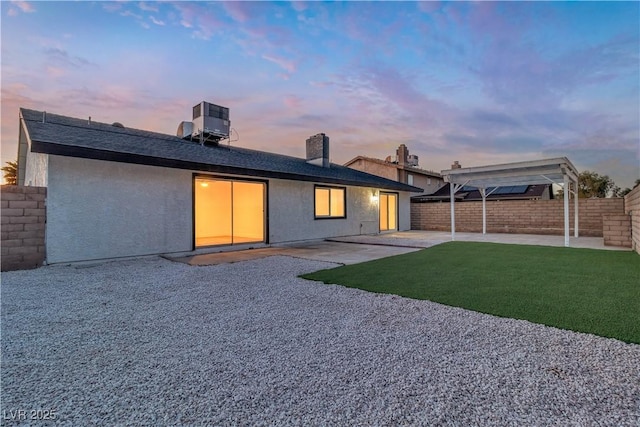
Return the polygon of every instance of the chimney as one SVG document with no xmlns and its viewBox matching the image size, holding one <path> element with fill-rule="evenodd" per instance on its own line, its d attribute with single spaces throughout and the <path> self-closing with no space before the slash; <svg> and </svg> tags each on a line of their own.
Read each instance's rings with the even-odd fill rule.
<svg viewBox="0 0 640 427">
<path fill-rule="evenodd" d="M 403 166 L 407 164 L 408 158 L 408 154 L 409 152 L 407 148 L 404 144 L 401 144 L 397 150 L 396 152 L 397 156 L 398 165 Z"/>
<path fill-rule="evenodd" d="M 458 169 L 462 168 L 462 167 L 459 162 L 459 161 L 456 160 L 451 166 L 451 169 Z"/>
<path fill-rule="evenodd" d="M 329 137 L 322 133 L 320 133 L 310 137 L 306 141 L 306 159 L 308 163 L 327 168 L 330 167 L 329 158 Z"/>
</svg>

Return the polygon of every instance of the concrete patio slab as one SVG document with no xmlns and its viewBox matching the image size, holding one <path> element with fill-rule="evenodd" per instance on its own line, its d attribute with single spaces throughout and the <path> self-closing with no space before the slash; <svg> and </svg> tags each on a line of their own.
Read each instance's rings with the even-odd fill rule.
<svg viewBox="0 0 640 427">
<path fill-rule="evenodd" d="M 167 257 L 167 259 L 192 265 L 214 265 L 244 261 L 279 255 L 344 264 L 353 264 L 415 251 L 451 241 L 450 232 L 430 231 L 406 231 L 372 235 L 363 235 L 332 238 L 324 241 L 311 241 L 261 248 L 174 257 Z M 564 247 L 564 236 L 516 234 L 505 234 L 501 233 L 489 234 L 456 232 L 456 241 L 488 242 L 497 243 Z M 602 237 L 579 237 L 570 239 L 571 247 L 607 250 L 632 250 L 628 248 L 605 246 Z"/>
<path fill-rule="evenodd" d="M 391 245 L 404 247 L 425 248 L 446 242 L 451 241 L 451 233 L 440 231 L 413 231 L 397 232 L 374 235 L 367 235 L 333 238 L 329 241 L 357 243 L 373 245 Z M 479 233 L 456 232 L 456 241 L 463 241 L 484 242 L 564 247 L 564 236 L 548 235 L 514 234 L 496 233 L 483 235 Z M 606 246 L 602 237 L 571 237 L 570 246 L 574 248 L 585 248 L 605 250 L 631 250 L 630 248 Z"/>
<path fill-rule="evenodd" d="M 311 260 L 332 262 L 342 264 L 354 264 L 400 254 L 417 251 L 422 247 L 405 247 L 400 245 L 366 244 L 359 242 L 311 241 L 273 247 L 226 252 L 222 252 L 180 257 L 167 257 L 167 259 L 193 265 L 212 265 L 244 261 L 262 258 L 270 256 L 282 255 Z"/>
</svg>

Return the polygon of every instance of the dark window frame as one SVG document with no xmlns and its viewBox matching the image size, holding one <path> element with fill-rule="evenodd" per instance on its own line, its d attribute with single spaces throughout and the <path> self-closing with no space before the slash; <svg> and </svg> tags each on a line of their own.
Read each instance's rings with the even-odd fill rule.
<svg viewBox="0 0 640 427">
<path fill-rule="evenodd" d="M 396 212 L 396 229 L 388 229 L 384 230 L 380 229 L 380 220 L 378 223 L 379 232 L 398 231 L 399 229 L 399 216 L 400 200 L 400 196 L 399 192 L 387 191 L 380 191 L 378 197 L 380 198 L 384 195 L 394 195 L 396 200 L 395 206 L 396 208 L 395 212 Z M 378 215 L 380 215 L 380 205 L 377 210 L 379 210 Z M 387 228 L 388 226 L 388 219 L 387 221 Z"/>
<path fill-rule="evenodd" d="M 347 217 L 347 187 L 334 186 L 324 185 L 320 185 L 316 184 L 313 191 L 314 205 L 313 214 L 314 212 L 314 220 L 321 220 L 346 219 Z M 316 189 L 325 189 L 329 190 L 329 215 L 325 216 L 318 216 L 316 213 L 317 202 L 316 197 Z M 331 190 L 343 190 L 343 203 L 344 211 L 342 216 L 331 216 Z"/>
<path fill-rule="evenodd" d="M 192 245 L 192 251 L 214 247 L 229 246 L 235 246 L 240 244 L 208 245 L 210 246 L 196 246 L 195 202 L 196 184 L 196 178 L 207 178 L 215 180 L 224 180 L 257 183 L 263 183 L 264 185 L 264 239 L 262 242 L 254 242 L 258 244 L 269 244 L 269 181 L 266 180 L 235 176 L 217 175 L 198 173 L 192 173 L 192 202 L 191 206 L 192 216 L 192 225 L 191 229 Z"/>
</svg>

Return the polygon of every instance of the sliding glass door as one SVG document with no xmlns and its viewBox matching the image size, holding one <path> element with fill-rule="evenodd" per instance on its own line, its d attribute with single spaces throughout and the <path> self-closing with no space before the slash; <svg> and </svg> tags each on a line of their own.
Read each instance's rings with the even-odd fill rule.
<svg viewBox="0 0 640 427">
<path fill-rule="evenodd" d="M 380 231 L 388 231 L 397 230 L 397 194 L 393 193 L 381 193 L 379 198 L 380 202 L 379 206 L 380 210 L 379 214 L 380 224 Z"/>
<path fill-rule="evenodd" d="M 195 177 L 194 195 L 195 247 L 260 242 L 265 242 L 265 201 L 266 187 L 265 183 L 211 178 L 207 177 Z"/>
</svg>

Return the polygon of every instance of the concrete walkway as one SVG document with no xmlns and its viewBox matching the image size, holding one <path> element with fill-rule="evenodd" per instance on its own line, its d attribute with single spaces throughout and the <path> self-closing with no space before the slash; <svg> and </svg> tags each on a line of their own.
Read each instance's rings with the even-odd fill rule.
<svg viewBox="0 0 640 427">
<path fill-rule="evenodd" d="M 332 238 L 325 241 L 308 241 L 263 248 L 212 253 L 168 258 L 175 261 L 193 265 L 213 265 L 244 261 L 279 255 L 344 264 L 354 264 L 415 251 L 451 241 L 450 232 L 426 231 L 407 231 L 372 235 L 364 235 Z M 463 233 L 457 232 L 456 241 L 467 241 L 564 247 L 564 236 L 509 234 L 499 234 Z M 610 250 L 631 250 L 627 248 L 604 246 L 603 239 L 596 237 L 580 237 L 570 239 L 571 247 Z"/>
</svg>

